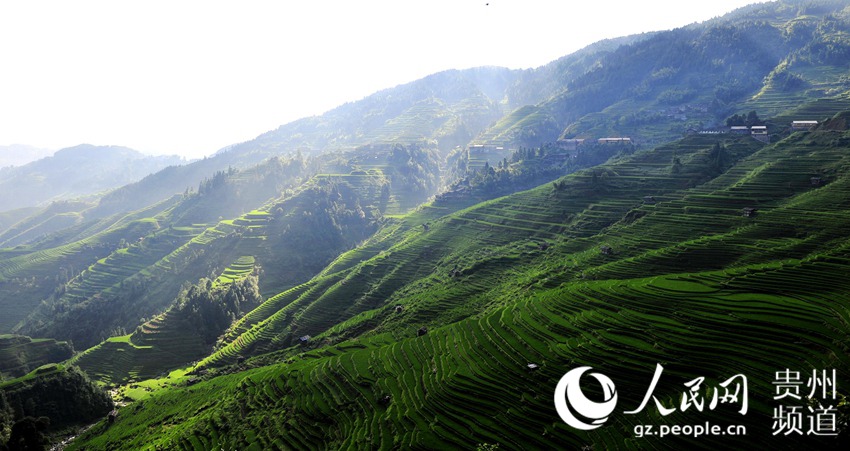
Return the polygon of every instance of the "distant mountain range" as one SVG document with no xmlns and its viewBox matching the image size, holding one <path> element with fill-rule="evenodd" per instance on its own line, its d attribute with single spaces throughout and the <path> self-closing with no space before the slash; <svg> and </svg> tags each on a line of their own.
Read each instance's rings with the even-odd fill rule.
<svg viewBox="0 0 850 451">
<path fill-rule="evenodd" d="M 0 211 L 43 205 L 52 201 L 65 200 L 99 193 L 131 183 L 168 166 L 186 163 L 183 159 L 177 156 L 149 156 L 128 148 L 115 146 L 96 146 L 85 144 L 60 150 L 50 156 L 15 167 L 6 167 L 0 170 Z"/>
<path fill-rule="evenodd" d="M 10 166 L 20 166 L 39 159 L 52 155 L 53 151 L 32 146 L 16 144 L 5 146 L 0 146 L 0 168 L 4 168 Z"/>
</svg>

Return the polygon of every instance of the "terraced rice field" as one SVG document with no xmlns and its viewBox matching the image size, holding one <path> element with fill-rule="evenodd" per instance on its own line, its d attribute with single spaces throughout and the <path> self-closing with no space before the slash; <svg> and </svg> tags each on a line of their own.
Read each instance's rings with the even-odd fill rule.
<svg viewBox="0 0 850 451">
<path fill-rule="evenodd" d="M 225 269 L 223 273 L 214 281 L 214 285 L 228 285 L 252 273 L 255 267 L 255 258 L 252 256 L 241 256 L 232 265 Z"/>
<path fill-rule="evenodd" d="M 678 414 L 678 421 L 736 421 L 747 425 L 748 432 L 785 449 L 799 443 L 792 437 L 771 442 L 770 376 L 780 367 L 849 368 L 844 346 L 817 331 L 847 328 L 850 312 L 835 306 L 847 304 L 845 277 L 832 262 L 805 262 L 755 271 L 742 278 L 737 272 L 714 272 L 621 282 L 604 281 L 545 291 L 480 317 L 436 329 L 425 335 L 385 345 L 379 339 L 345 343 L 304 354 L 288 362 L 206 382 L 193 387 L 155 394 L 136 408 L 136 415 L 120 419 L 126 447 L 135 446 L 133 432 L 155 418 L 167 419 L 172 427 L 155 436 L 159 445 L 196 450 L 198 446 L 249 449 L 298 448 L 321 442 L 331 447 L 467 447 L 496 442 L 515 447 L 545 447 L 555 441 L 564 446 L 617 448 L 638 443 L 622 436 L 636 424 L 659 422 L 648 412 L 631 417 L 617 414 L 604 429 L 579 434 L 559 422 L 550 400 L 554 384 L 569 368 L 588 363 L 616 381 L 621 406 L 637 406 L 645 391 L 655 361 L 666 365 L 660 399 L 674 401 L 688 377 L 704 376 L 714 384 L 736 373 L 751 375 L 749 415 L 739 417 L 731 405 L 698 414 Z M 808 280 L 811 274 L 835 287 L 816 299 L 805 299 L 794 279 Z M 102 446 L 117 446 L 119 438 L 106 435 L 90 443 Z M 707 450 L 714 446 L 711 439 L 687 443 Z M 763 287 L 785 280 L 772 291 L 785 294 L 764 294 Z M 532 373 L 525 366 L 532 361 L 541 367 Z M 673 437 L 670 443 L 686 443 Z"/>
<path fill-rule="evenodd" d="M 761 91 L 741 107 L 741 111 L 748 111 L 755 110 L 763 117 L 775 117 L 774 122 L 782 122 L 790 124 L 791 120 L 820 120 L 831 117 L 842 111 L 847 111 L 850 106 L 850 101 L 845 97 L 828 98 L 838 92 L 844 92 L 846 88 L 841 81 L 842 75 L 846 73 L 846 68 L 838 67 L 818 66 L 820 67 L 799 67 L 792 70 L 803 76 L 809 83 L 804 89 L 791 93 L 770 85 L 765 86 Z M 793 114 L 793 119 L 786 121 L 787 116 Z"/>
<path fill-rule="evenodd" d="M 657 363 L 665 367 L 656 395 L 664 406 L 677 406 L 686 382 L 702 376 L 709 387 L 739 373 L 749 377 L 749 415 L 737 414 L 739 406 L 721 405 L 715 410 L 675 412 L 669 423 L 740 423 L 767 448 L 780 449 L 830 445 L 829 438 L 773 436 L 773 376 L 777 370 L 837 369 L 839 381 L 850 377 L 850 295 L 850 237 L 850 183 L 846 136 L 814 131 L 765 147 L 748 138 L 696 137 L 566 177 L 560 190 L 551 184 L 423 221 L 417 214 L 401 219 L 359 251 L 341 257 L 321 276 L 270 299 L 228 333 L 225 347 L 200 363 L 199 367 L 237 367 L 242 358 L 261 367 L 211 379 L 190 387 L 162 390 L 139 404 L 115 428 L 82 444 L 106 447 L 160 446 L 183 449 L 224 448 L 255 449 L 311 447 L 318 443 L 327 448 L 472 448 L 485 443 L 499 443 L 508 448 L 591 447 L 602 449 L 663 445 L 657 441 L 640 441 L 632 432 L 635 425 L 667 423 L 652 406 L 635 415 L 613 414 L 606 426 L 590 432 L 575 431 L 559 420 L 551 399 L 556 382 L 570 369 L 587 364 L 615 381 L 622 411 L 639 405 Z M 706 154 L 720 141 L 739 163 L 712 180 L 691 169 L 707 165 Z M 712 449 L 742 445 L 733 439 L 666 437 L 663 446 Z M 673 174 L 668 165 L 675 153 L 683 162 L 683 170 Z M 753 217 L 741 215 L 747 205 L 759 208 Z M 811 185 L 813 175 L 823 176 L 822 185 Z M 170 426 L 148 433 L 156 423 Z M 646 195 L 656 196 L 656 202 L 643 203 Z"/>
<path fill-rule="evenodd" d="M 85 271 L 75 283 L 70 284 L 65 296 L 72 303 L 80 302 L 99 293 L 119 288 L 121 282 L 140 272 L 150 272 L 150 267 L 160 262 L 182 245 L 197 235 L 201 229 L 184 227 L 167 230 L 141 238 L 135 243 L 126 248 L 117 250 L 106 257 L 99 260 Z"/>
<path fill-rule="evenodd" d="M 111 338 L 75 357 L 69 362 L 78 366 L 95 380 L 108 384 L 119 384 L 156 378 L 172 369 L 182 366 L 205 355 L 209 350 L 197 335 L 190 333 L 191 329 L 176 313 L 170 310 L 143 324 L 132 334 Z"/>
<path fill-rule="evenodd" d="M 675 149 L 660 149 L 653 157 L 638 155 L 633 159 L 613 166 L 605 200 L 579 195 L 590 185 L 591 173 L 586 172 L 567 177 L 571 187 L 565 194 L 552 192 L 550 187 L 516 194 L 441 217 L 439 208 L 426 209 L 409 217 L 394 233 L 407 232 L 403 241 L 397 241 L 392 235 L 373 239 L 375 246 L 365 245 L 355 252 L 358 257 L 375 256 L 360 264 L 348 263 L 340 265 L 348 256 L 327 270 L 308 288 L 294 290 L 273 298 L 269 304 L 248 315 L 229 337 L 230 346 L 205 362 L 211 364 L 232 363 L 240 352 L 278 349 L 294 344 L 297 337 L 310 334 L 336 341 L 352 334 L 352 330 L 371 329 L 386 320 L 395 302 L 402 302 L 412 310 L 402 316 L 409 329 L 426 317 L 430 325 L 440 324 L 468 314 L 486 304 L 494 291 L 505 288 L 488 282 L 509 267 L 521 266 L 545 253 L 541 248 L 564 246 L 564 251 L 577 253 L 576 259 L 595 265 L 606 262 L 598 254 L 596 243 L 587 239 L 616 222 L 631 210 L 640 207 L 643 194 L 656 194 L 675 189 L 688 179 L 688 175 L 670 175 L 668 167 L 656 161 L 668 161 L 673 151 L 685 155 L 703 152 L 712 146 L 715 138 L 697 137 Z M 420 299 L 402 290 L 410 280 L 423 280 L 441 287 Z M 739 207 L 731 206 L 733 225 L 738 223 Z M 328 331 L 341 317 L 355 318 Z M 575 271 L 565 273 L 565 281 L 577 276 Z M 381 314 L 367 313 L 377 308 L 383 309 Z M 236 342 L 237 333 L 247 334 Z M 454 282 L 446 286 L 446 278 Z"/>
<path fill-rule="evenodd" d="M 26 248 L 3 251 L 4 257 L 0 263 L 0 282 L 8 284 L 0 297 L 0 304 L 4 313 L 0 321 L 0 330 L 11 330 L 21 321 L 39 307 L 39 302 L 54 294 L 54 289 L 60 277 L 69 277 L 77 272 L 91 267 L 117 247 L 121 240 L 132 242 L 154 231 L 158 226 L 154 219 L 129 219 L 126 223 L 101 231 L 81 240 L 56 247 L 42 249 L 36 248 Z"/>
</svg>

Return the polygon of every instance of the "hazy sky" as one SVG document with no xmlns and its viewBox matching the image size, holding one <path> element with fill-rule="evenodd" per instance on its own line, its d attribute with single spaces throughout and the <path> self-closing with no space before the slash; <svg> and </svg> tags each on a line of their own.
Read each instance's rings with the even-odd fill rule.
<svg viewBox="0 0 850 451">
<path fill-rule="evenodd" d="M 669 29 L 716 17 L 754 0 L 651 0 L 637 1 L 589 0 L 447 0 L 197 1 L 0 0 L 0 145 L 19 143 L 56 149 L 83 143 L 126 146 L 150 153 L 175 153 L 197 158 L 227 145 L 241 142 L 300 117 L 320 114 L 345 102 L 356 101 L 372 93 L 446 69 L 489 65 L 523 68 L 539 66 L 601 39 L 648 31 Z"/>
</svg>

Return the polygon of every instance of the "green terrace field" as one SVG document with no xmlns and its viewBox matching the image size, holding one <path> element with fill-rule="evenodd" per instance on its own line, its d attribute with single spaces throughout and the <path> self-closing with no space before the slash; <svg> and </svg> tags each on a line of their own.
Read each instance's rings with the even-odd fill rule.
<svg viewBox="0 0 850 451">
<path fill-rule="evenodd" d="M 231 342 L 256 324 L 267 321 L 271 315 L 281 316 L 294 309 L 293 297 L 298 297 L 306 292 L 321 293 L 321 289 L 315 286 L 332 282 L 365 260 L 380 255 L 405 238 L 407 232 L 425 227 L 429 222 L 450 213 L 470 206 L 476 202 L 474 197 L 461 197 L 435 203 L 431 205 L 425 205 L 401 219 L 390 218 L 383 225 L 380 230 L 359 246 L 341 254 L 335 259 L 312 281 L 282 292 L 269 299 L 261 306 L 251 312 L 235 324 L 225 336 L 225 342 Z M 239 344 L 231 344 L 227 349 L 228 355 L 233 355 Z M 240 344 L 247 341 L 241 339 Z"/>
<path fill-rule="evenodd" d="M 179 315 L 170 310 L 139 326 L 133 334 L 111 338 L 75 357 L 68 363 L 76 365 L 96 381 L 112 385 L 157 378 L 162 374 L 191 362 L 205 355 L 210 349 L 204 345 L 188 323 Z"/>
<path fill-rule="evenodd" d="M 4 313 L 0 318 L 0 331 L 11 331 L 24 319 L 39 307 L 39 302 L 53 295 L 59 294 L 57 290 L 65 290 L 64 285 L 81 272 L 103 266 L 104 259 L 109 257 L 111 253 L 128 243 L 136 243 L 139 239 L 157 231 L 161 226 L 156 218 L 162 218 L 163 212 L 174 205 L 175 199 L 170 199 L 137 211 L 82 223 L 77 227 L 72 227 L 33 243 L 0 250 L 0 284 L 3 288 L 0 292 L 0 304 Z M 95 272 L 90 273 L 96 277 L 91 281 L 101 285 L 109 282 Z M 80 205 L 71 203 L 69 209 Z M 119 264 L 126 264 L 125 258 Z"/>
<path fill-rule="evenodd" d="M 0 234 L 0 247 L 12 247 L 26 242 L 30 239 L 37 237 L 40 231 L 50 232 L 57 228 L 51 225 L 65 222 L 66 226 L 76 223 L 79 218 L 80 211 L 90 208 L 91 204 L 84 202 L 60 202 L 41 209 L 34 208 L 27 216 L 17 218 L 12 223 L 7 223 Z"/>
<path fill-rule="evenodd" d="M 358 171 L 348 174 L 319 174 L 314 177 L 313 181 L 317 183 L 323 183 L 332 184 L 343 183 L 350 187 L 356 194 L 360 198 L 373 202 L 376 207 L 381 196 L 382 186 L 389 181 L 382 172 L 380 168 L 386 169 L 385 165 L 376 162 L 369 165 L 357 165 L 369 169 L 369 171 Z M 390 202 L 399 203 L 399 199 L 391 197 Z M 398 214 L 404 212 L 395 210 Z"/>
<path fill-rule="evenodd" d="M 0 246 L 28 253 L 54 249 L 69 245 L 83 244 L 93 246 L 109 242 L 110 237 L 128 230 L 133 230 L 134 225 L 157 217 L 180 201 L 180 195 L 170 198 L 136 210 L 104 216 L 94 213 L 92 205 L 80 202 L 63 202 L 52 204 L 39 212 L 17 223 L 5 230 L 0 239 L 4 240 Z M 73 217 L 74 221 L 63 226 L 58 226 L 51 230 L 45 229 L 43 225 L 67 220 L 55 216 Z"/>
<path fill-rule="evenodd" d="M 225 269 L 223 273 L 214 281 L 214 285 L 227 285 L 253 272 L 255 267 L 255 258 L 252 256 L 241 256 L 232 265 Z"/>
<path fill-rule="evenodd" d="M 110 338 L 70 360 L 96 381 L 114 386 L 156 378 L 199 359 L 212 351 L 214 338 L 220 335 L 234 317 L 242 316 L 239 306 L 227 304 L 228 311 L 221 309 L 227 300 L 221 293 L 230 293 L 236 289 L 239 294 L 230 298 L 232 302 L 245 304 L 245 310 L 249 310 L 260 303 L 259 295 L 246 299 L 251 295 L 241 288 L 252 281 L 256 290 L 256 277 L 244 280 L 256 272 L 255 259 L 251 255 L 237 258 L 214 282 L 204 278 L 194 287 L 181 289 L 173 304 L 163 313 L 137 327 L 134 333 Z M 214 319 L 217 315 L 230 315 L 224 325 Z M 196 294 L 200 287 L 208 294 L 200 297 Z"/>
<path fill-rule="evenodd" d="M 515 134 L 523 127 L 546 121 L 549 117 L 547 111 L 540 107 L 527 105 L 516 109 L 503 117 L 476 138 L 476 142 L 492 144 L 500 144 L 508 142 L 512 142 Z"/>
<path fill-rule="evenodd" d="M 309 282 L 292 288 L 272 297 L 233 325 L 224 338 L 225 347 L 204 361 L 203 365 L 227 362 L 234 363 L 240 354 L 245 352 L 245 346 L 256 346 L 260 340 L 255 340 L 255 334 L 262 334 L 266 339 L 276 341 L 273 330 L 277 327 L 288 327 L 286 324 L 298 308 L 315 302 L 317 298 L 333 298 L 343 294 L 347 291 L 331 290 L 337 282 L 346 285 L 353 282 L 345 278 L 362 262 L 377 256 L 383 256 L 392 247 L 408 237 L 408 233 L 413 233 L 424 228 L 433 220 L 474 203 L 471 198 L 465 201 L 455 200 L 421 208 L 400 220 L 394 220 L 384 225 L 381 230 L 360 246 L 342 254 L 324 269 L 319 275 Z M 372 297 L 379 293 L 371 293 Z"/>
<path fill-rule="evenodd" d="M 813 120 L 822 121 L 839 113 L 850 110 L 850 97 L 844 95 L 839 97 L 829 98 L 823 98 L 810 102 L 804 103 L 791 109 L 786 111 L 772 119 L 772 122 L 785 126 L 790 126 L 791 122 L 798 120 Z"/>
<path fill-rule="evenodd" d="M 39 306 L 36 300 L 42 300 L 53 294 L 56 287 L 73 276 L 76 271 L 80 271 L 108 255 L 123 241 L 133 242 L 157 229 L 159 224 L 152 220 L 134 220 L 126 224 L 100 232 L 83 240 L 48 249 L 13 249 L 0 251 L 5 258 L 0 259 L 0 282 L 7 288 L 1 291 L 0 301 L 4 314 L 0 320 L 0 330 L 10 330 Z"/>
<path fill-rule="evenodd" d="M 404 214 L 412 210 L 424 201 L 427 196 L 394 179 L 400 170 L 407 169 L 398 167 L 399 162 L 393 163 L 390 156 L 393 142 L 387 142 L 355 151 L 351 160 L 354 170 L 346 174 L 340 173 L 329 173 L 317 175 L 315 180 L 333 182 L 344 181 L 359 193 L 361 198 L 370 200 L 370 204 L 383 214 L 388 215 Z"/>
<path fill-rule="evenodd" d="M 745 424 L 749 434 L 776 449 L 795 449 L 803 443 L 830 446 L 829 438 L 787 437 L 773 441 L 773 374 L 780 370 L 837 369 L 839 381 L 850 377 L 848 291 L 850 200 L 850 133 L 800 132 L 767 147 L 749 137 L 695 136 L 656 149 L 618 157 L 601 166 L 567 176 L 552 184 L 457 210 L 436 203 L 392 222 L 360 247 L 344 254 L 313 280 L 273 296 L 226 333 L 223 347 L 195 367 L 211 371 L 199 384 L 161 389 L 123 409 L 112 428 L 88 433 L 71 446 L 133 449 L 142 446 L 188 449 L 253 449 L 321 447 L 468 448 L 491 442 L 510 448 L 583 447 L 602 449 L 661 445 L 637 440 L 631 431 L 637 424 L 727 422 Z M 620 404 L 606 426 L 591 432 L 577 432 L 560 421 L 550 400 L 556 383 L 567 370 L 587 364 L 616 381 Z M 666 369 L 655 394 L 666 406 L 677 406 L 685 382 L 702 375 L 710 387 L 740 372 L 749 378 L 750 414 L 739 416 L 737 406 L 721 405 L 716 410 L 677 412 L 665 421 L 652 405 L 636 416 L 619 413 L 639 405 L 658 362 Z M 699 442 L 668 436 L 663 445 L 710 449 L 741 444 L 727 438 L 703 437 Z M 744 207 L 758 208 L 750 218 L 741 214 Z M 674 155 L 682 164 L 673 170 Z"/>
<path fill-rule="evenodd" d="M 446 112 L 446 104 L 438 99 L 430 99 L 416 104 L 399 115 L 387 121 L 381 126 L 372 131 L 365 142 L 376 142 L 397 140 L 419 140 L 432 135 L 435 129 L 441 128 L 450 117 Z"/>
<path fill-rule="evenodd" d="M 182 276 L 194 281 L 208 274 L 209 268 L 195 264 L 200 256 L 207 252 L 220 253 L 228 248 L 226 243 L 200 244 L 194 241 L 208 230 L 204 227 L 157 227 L 157 221 L 151 219 L 151 224 L 155 225 L 151 232 L 123 248 L 119 248 L 82 271 L 80 275 L 69 282 L 51 305 L 49 310 L 42 310 L 37 314 L 48 315 L 59 313 L 46 328 L 42 328 L 39 322 L 33 320 L 24 330 L 34 335 L 60 336 L 69 337 L 81 347 L 93 346 L 103 338 L 103 334 L 118 327 L 130 329 L 136 326 L 140 317 L 147 317 L 158 311 L 163 311 L 173 299 L 182 282 Z M 111 324 L 102 322 L 105 312 L 123 308 L 121 315 L 111 319 Z M 143 291 L 147 292 L 144 297 L 133 302 Z M 87 310 L 95 313 L 86 314 Z M 69 315 L 62 315 L 66 310 Z"/>
<path fill-rule="evenodd" d="M 755 95 L 741 106 L 740 111 L 756 110 L 761 114 L 768 116 L 780 115 L 787 111 L 792 110 L 799 105 L 814 101 L 823 104 L 838 100 L 848 102 L 848 86 L 844 77 L 847 68 L 842 67 L 823 65 L 814 66 L 801 65 L 796 67 L 792 66 L 788 69 L 806 81 L 801 89 L 791 92 L 773 83 L 768 83 Z M 846 105 L 841 110 L 823 111 L 823 115 L 811 119 L 803 118 L 794 120 L 818 120 L 830 117 L 840 111 L 848 110 Z"/>
<path fill-rule="evenodd" d="M 700 375 L 715 384 L 739 372 L 750 376 L 750 414 L 739 417 L 736 406 L 723 406 L 712 412 L 676 414 L 676 422 L 733 421 L 745 424 L 749 432 L 782 449 L 799 446 L 803 439 L 791 436 L 771 441 L 771 376 L 782 368 L 847 368 L 847 338 L 842 332 L 850 320 L 844 270 L 847 256 L 784 265 L 626 281 L 589 282 L 537 292 L 481 316 L 431 330 L 427 335 L 390 342 L 382 337 L 343 343 L 304 353 L 284 363 L 220 377 L 193 386 L 164 389 L 123 410 L 115 426 L 74 445 L 129 449 L 150 445 L 182 449 L 238 448 L 243 449 L 302 448 L 320 443 L 333 448 L 362 447 L 470 448 L 482 443 L 500 443 L 504 446 L 544 448 L 554 442 L 571 448 L 591 445 L 608 449 L 642 445 L 628 434 L 636 424 L 662 422 L 649 411 L 632 417 L 615 415 L 607 426 L 591 433 L 577 433 L 560 422 L 550 400 L 554 385 L 565 371 L 587 363 L 616 381 L 622 406 L 636 406 L 647 387 L 655 361 L 665 365 L 663 388 L 655 394 L 674 406 L 683 382 Z M 831 287 L 814 298 L 794 282 L 815 280 Z M 673 437 L 670 444 L 710 449 L 718 445 L 709 438 L 695 442 Z M 151 433 L 149 427 L 157 424 L 170 426 Z M 526 364 L 537 363 L 541 369 L 531 372 Z M 807 438 L 828 447 L 829 441 Z"/>
<path fill-rule="evenodd" d="M 468 122 L 485 124 L 499 117 L 502 112 L 498 105 L 484 95 L 478 94 L 459 101 L 455 100 L 449 101 L 435 97 L 431 97 L 414 103 L 381 123 L 373 123 L 369 129 L 359 130 L 355 142 L 362 143 L 381 143 L 412 142 L 434 138 L 451 140 L 454 135 L 458 134 L 458 129 L 463 130 L 464 121 Z"/>
<path fill-rule="evenodd" d="M 228 336 L 232 343 L 206 362 L 212 363 L 223 357 L 225 362 L 233 362 L 239 349 L 278 349 L 295 343 L 298 336 L 311 335 L 334 341 L 372 329 L 387 321 L 398 334 L 411 334 L 425 317 L 430 327 L 467 316 L 486 305 L 493 293 L 507 288 L 491 282 L 509 268 L 523 266 L 548 254 L 561 255 L 553 250 L 568 246 L 575 260 L 594 263 L 599 259 L 598 242 L 589 238 L 641 206 L 643 195 L 659 195 L 694 183 L 695 173 L 670 174 L 669 162 L 673 153 L 696 160 L 722 138 L 701 136 L 651 152 L 639 154 L 594 170 L 605 175 L 593 176 L 594 171 L 584 171 L 565 178 L 568 188 L 555 192 L 550 184 L 538 189 L 479 204 L 452 214 L 438 203 L 409 216 L 390 232 L 374 238 L 364 246 L 346 255 L 306 286 L 285 292 L 269 300 L 269 304 L 248 315 L 234 330 L 246 332 L 242 337 Z M 760 144 L 746 137 L 730 144 L 731 152 L 746 155 L 756 150 Z M 730 207 L 733 224 L 739 223 L 740 208 L 734 205 Z M 327 332 L 328 337 L 319 334 L 340 322 L 340 318 L 354 318 Z M 431 286 L 420 298 L 409 293 L 419 291 Z M 402 305 L 405 312 L 399 315 L 394 314 L 396 305 Z M 360 264 L 350 258 L 356 255 L 360 259 L 372 256 Z M 571 272 L 562 275 L 571 280 L 577 276 Z M 606 193 L 591 194 L 595 189 Z"/>
<path fill-rule="evenodd" d="M 182 227 L 165 229 L 142 238 L 135 243 L 112 253 L 87 269 L 74 283 L 70 284 L 65 294 L 71 303 L 80 302 L 99 293 L 123 288 L 120 283 L 139 273 L 154 275 L 157 267 L 155 265 L 188 241 L 203 231 L 203 229 L 194 227 Z M 175 269 L 166 265 L 159 265 L 167 267 L 161 269 Z"/>
<path fill-rule="evenodd" d="M 104 384 L 118 385 L 152 379 L 208 355 L 212 349 L 211 344 L 205 344 L 191 315 L 201 315 L 189 309 L 185 311 L 177 305 L 172 305 L 168 310 L 136 328 L 135 332 L 128 335 L 112 337 L 74 357 L 68 363 L 76 365 L 93 379 Z M 229 286 L 255 272 L 255 259 L 251 256 L 242 256 L 235 260 L 211 285 L 213 290 L 224 290 Z"/>
<path fill-rule="evenodd" d="M 198 205 L 208 205 L 210 196 L 188 196 L 180 203 L 149 218 L 137 219 L 110 232 L 103 232 L 85 240 L 56 248 L 14 254 L 15 250 L 5 250 L 11 256 L 0 261 L 0 274 L 29 275 L 42 266 L 36 278 L 13 278 L 4 283 L 23 287 L 16 292 L 8 289 L 9 316 L 2 317 L 11 327 L 18 325 L 20 332 L 35 336 L 50 336 L 73 340 L 81 349 L 93 346 L 109 336 L 120 335 L 167 309 L 184 282 L 193 283 L 203 277 L 234 279 L 245 271 L 248 259 L 254 259 L 260 266 L 285 277 L 263 278 L 263 291 L 270 295 L 308 280 L 337 255 L 368 236 L 376 228 L 370 211 L 355 219 L 350 217 L 361 205 L 368 209 L 377 204 L 384 178 L 380 176 L 333 176 L 318 176 L 294 192 L 262 203 L 258 208 L 231 219 L 222 219 L 212 224 L 194 223 L 175 225 L 197 215 Z M 329 242 L 318 252 L 308 245 L 321 235 Z M 247 171 L 231 173 L 231 179 L 253 179 L 260 176 Z M 31 296 L 19 296 L 24 289 L 34 291 L 40 287 L 43 291 Z M 20 301 L 33 298 L 49 300 L 42 304 Z M 323 203 L 328 207 L 314 214 L 313 210 Z M 110 245 L 90 245 L 106 239 Z M 86 261 L 88 253 L 94 254 L 98 259 Z M 50 283 L 38 284 L 43 278 L 49 278 Z M 73 260 L 63 265 L 62 256 Z M 242 256 L 246 261 L 233 263 Z M 58 275 L 56 267 L 65 268 Z"/>
</svg>

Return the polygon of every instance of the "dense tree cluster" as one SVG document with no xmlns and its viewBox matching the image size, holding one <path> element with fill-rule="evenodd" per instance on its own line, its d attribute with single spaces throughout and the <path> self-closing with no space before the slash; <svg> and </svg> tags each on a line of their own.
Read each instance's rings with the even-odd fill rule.
<svg viewBox="0 0 850 451">
<path fill-rule="evenodd" d="M 231 167 L 226 171 L 216 171 L 212 177 L 206 178 L 200 182 L 198 189 L 198 194 L 203 195 L 215 191 L 224 186 L 228 178 L 233 176 L 237 171 Z"/>
<path fill-rule="evenodd" d="M 201 337 L 204 343 L 211 345 L 235 320 L 262 303 L 263 299 L 259 291 L 257 275 L 250 275 L 225 286 L 216 286 L 210 279 L 202 279 L 196 284 L 184 288 L 178 297 L 177 304 L 177 311 L 181 313 L 193 332 Z"/>
<path fill-rule="evenodd" d="M 388 172 L 394 188 L 405 189 L 428 196 L 434 193 L 439 185 L 439 157 L 436 151 L 417 144 L 394 144 L 391 149 L 389 159 L 390 166 Z"/>
<path fill-rule="evenodd" d="M 0 451 L 35 451 L 46 450 L 50 442 L 46 433 L 50 425 L 50 421 L 48 417 L 42 417 L 36 418 L 28 416 L 12 423 L 7 441 L 5 443 L 0 439 Z"/>
<path fill-rule="evenodd" d="M 3 387 L 0 391 L 0 450 L 43 449 L 46 444 L 45 433 L 70 426 L 88 423 L 103 417 L 114 407 L 111 398 L 82 372 L 77 367 L 63 368 L 59 367 L 54 371 L 48 368 L 44 374 Z"/>
<path fill-rule="evenodd" d="M 512 153 L 510 157 L 504 159 L 493 166 L 487 161 L 482 168 L 471 172 L 454 184 L 453 189 L 468 187 L 475 193 L 490 197 L 501 195 L 536 186 L 577 170 L 603 163 L 614 155 L 634 152 L 635 148 L 633 144 L 614 144 L 602 145 L 594 143 L 583 145 L 577 154 L 568 155 L 553 142 L 537 147 L 521 147 Z M 458 159 L 457 164 L 465 167 L 468 163 L 468 152 L 465 159 Z"/>
<path fill-rule="evenodd" d="M 760 119 L 756 111 L 751 111 L 745 115 L 741 114 L 735 114 L 726 119 L 726 126 L 745 126 L 749 127 L 761 125 L 764 125 L 764 121 Z"/>
<path fill-rule="evenodd" d="M 788 92 L 796 91 L 809 85 L 803 77 L 786 69 L 782 70 L 774 71 L 768 77 L 768 83 L 779 91 Z"/>
</svg>

